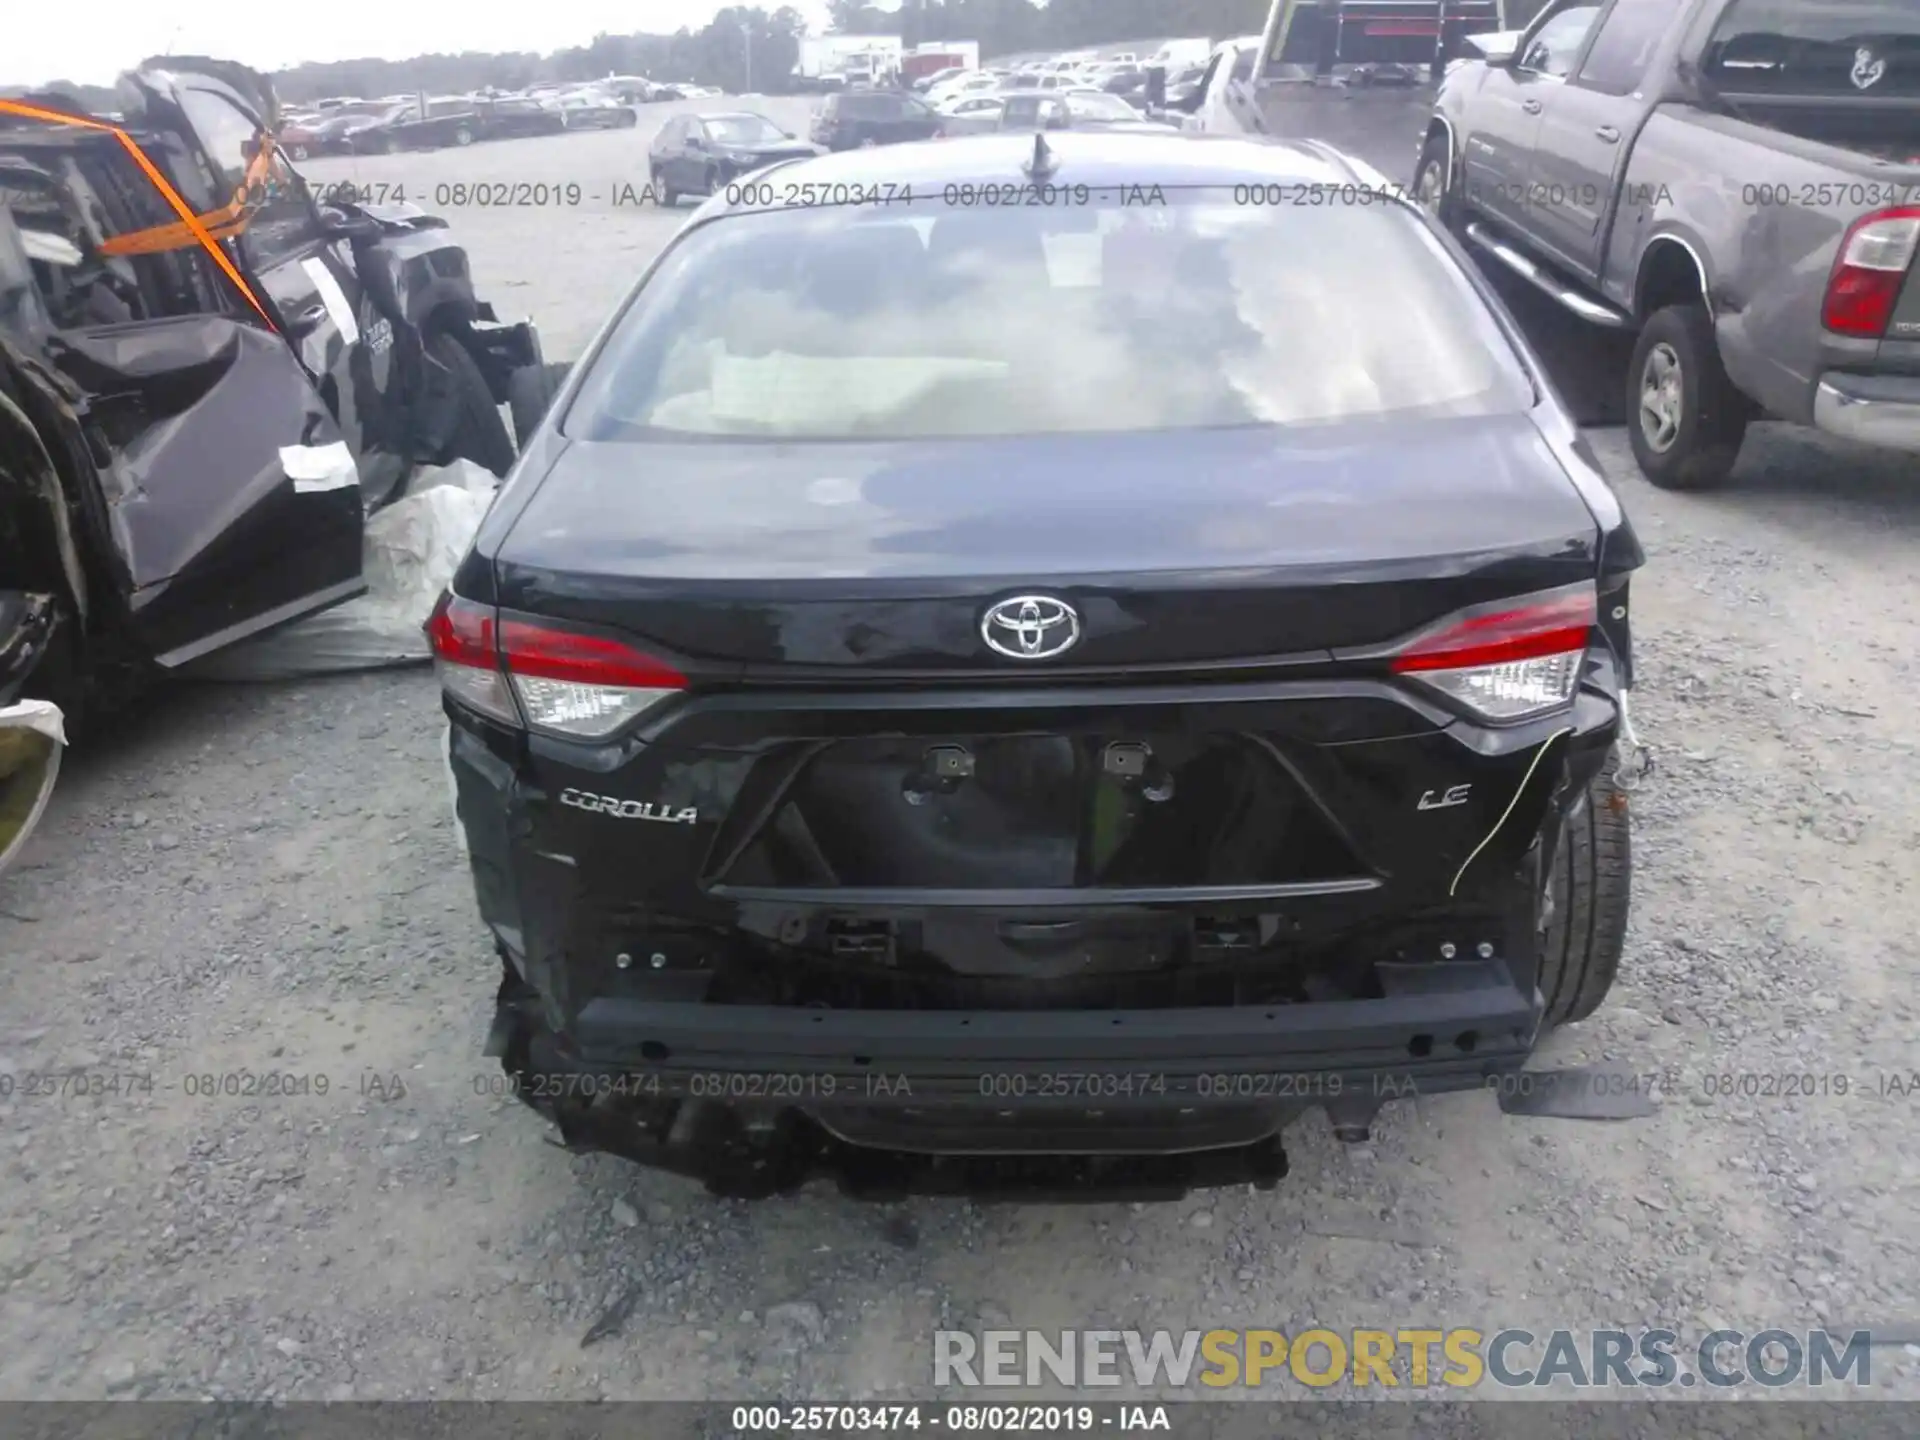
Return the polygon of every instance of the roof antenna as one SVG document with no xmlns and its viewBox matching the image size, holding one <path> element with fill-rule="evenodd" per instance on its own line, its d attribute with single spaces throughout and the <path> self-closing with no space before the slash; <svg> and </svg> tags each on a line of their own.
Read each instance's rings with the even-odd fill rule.
<svg viewBox="0 0 1920 1440">
<path fill-rule="evenodd" d="M 1033 155 L 1025 170 L 1034 180 L 1044 180 L 1055 168 L 1054 157 L 1046 142 L 1044 131 L 1036 131 Z"/>
</svg>

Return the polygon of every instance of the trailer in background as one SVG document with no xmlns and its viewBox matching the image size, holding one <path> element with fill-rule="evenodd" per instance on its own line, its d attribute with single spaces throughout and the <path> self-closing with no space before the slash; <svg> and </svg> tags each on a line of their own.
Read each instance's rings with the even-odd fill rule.
<svg viewBox="0 0 1920 1440">
<path fill-rule="evenodd" d="M 915 47 L 901 56 L 900 77 L 909 84 L 935 75 L 944 70 L 977 70 L 980 65 L 980 47 L 977 41 L 927 42 Z"/>
</svg>

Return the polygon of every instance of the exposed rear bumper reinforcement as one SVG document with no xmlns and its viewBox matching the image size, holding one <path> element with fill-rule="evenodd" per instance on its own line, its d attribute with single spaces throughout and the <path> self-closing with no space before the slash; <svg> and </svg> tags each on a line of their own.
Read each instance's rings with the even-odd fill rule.
<svg viewBox="0 0 1920 1440">
<path fill-rule="evenodd" d="M 524 1097 L 554 1118 L 570 1148 L 605 1151 L 702 1180 L 718 1193 L 749 1196 L 788 1192 L 819 1175 L 866 1199 L 935 1192 L 1065 1199 L 1164 1198 L 1201 1186 L 1275 1183 L 1287 1170 L 1279 1132 L 1309 1109 L 1324 1109 L 1342 1141 L 1361 1142 L 1387 1100 L 1480 1088 L 1523 1067 L 1540 1024 L 1540 1006 L 1496 959 L 1437 965 L 1380 965 L 1381 998 L 1291 1005 L 1128 1011 L 967 1012 L 834 1010 L 594 999 L 560 1037 L 505 1000 L 490 1050 L 504 1055 Z"/>
<path fill-rule="evenodd" d="M 641 1067 L 660 1075 L 729 1072 L 836 1074 L 848 1080 L 884 1070 L 980 1096 L 977 1077 L 1014 1071 L 1045 1073 L 1079 1066 L 1167 1075 L 1169 1102 L 1176 1100 L 1172 1082 L 1225 1071 L 1300 1071 L 1355 1079 L 1458 1069 L 1474 1083 L 1503 1057 L 1517 1066 L 1531 1050 L 1540 1014 L 1533 997 L 1523 995 L 1499 960 L 1445 965 L 1379 966 L 1388 993 L 1384 998 L 1289 1005 L 1126 1011 L 860 1011 L 596 999 L 584 1007 L 571 1033 L 580 1061 L 588 1067 Z"/>
</svg>

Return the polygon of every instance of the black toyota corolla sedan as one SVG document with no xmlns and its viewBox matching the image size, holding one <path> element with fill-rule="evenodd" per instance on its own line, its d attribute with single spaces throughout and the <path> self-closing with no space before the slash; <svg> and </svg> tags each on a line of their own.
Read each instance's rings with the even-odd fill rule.
<svg viewBox="0 0 1920 1440">
<path fill-rule="evenodd" d="M 1357 1140 L 1388 1098 L 1509 1082 L 1547 1028 L 1591 1013 L 1616 975 L 1628 905 L 1627 801 L 1618 772 L 1631 670 L 1627 581 L 1643 556 L 1619 504 L 1510 319 L 1456 247 L 1372 173 L 1325 148 L 1174 135 L 1072 133 L 981 137 L 804 160 L 762 171 L 741 204 L 709 201 L 621 303 L 542 421 L 429 627 L 451 727 L 448 755 L 481 910 L 504 962 L 489 1050 L 574 1146 L 613 1151 L 755 1196 L 831 1173 L 863 1195 L 946 1189 L 1155 1194 L 1283 1175 L 1282 1128 L 1310 1108 Z"/>
<path fill-rule="evenodd" d="M 773 163 L 820 155 L 823 149 L 786 131 L 767 118 L 754 112 L 687 114 L 667 122 L 653 140 L 648 154 L 649 182 L 660 205 L 674 206 L 682 195 L 717 196 L 740 177 Z"/>
</svg>

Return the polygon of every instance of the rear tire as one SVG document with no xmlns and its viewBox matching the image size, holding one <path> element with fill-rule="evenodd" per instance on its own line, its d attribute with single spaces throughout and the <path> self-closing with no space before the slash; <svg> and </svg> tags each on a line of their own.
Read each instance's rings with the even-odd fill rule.
<svg viewBox="0 0 1920 1440">
<path fill-rule="evenodd" d="M 1704 490 L 1718 485 L 1728 476 L 1736 460 L 1748 422 L 1748 404 L 1728 379 L 1719 355 L 1711 315 L 1703 303 L 1664 307 L 1650 318 L 1637 339 L 1629 369 L 1626 401 L 1629 438 L 1639 466 L 1652 485 L 1674 491 Z"/>
<path fill-rule="evenodd" d="M 569 367 L 563 363 L 523 366 L 513 371 L 508 380 L 508 404 L 518 448 L 523 451 L 564 380 Z"/>
<path fill-rule="evenodd" d="M 1627 796 L 1616 780 L 1617 754 L 1612 752 L 1565 823 L 1546 884 L 1551 910 L 1542 936 L 1539 987 L 1546 1004 L 1545 1021 L 1551 1027 L 1578 1022 L 1590 1016 L 1604 1000 L 1618 974 L 1630 904 L 1631 850 Z"/>
<path fill-rule="evenodd" d="M 1443 133 L 1428 137 L 1420 156 L 1413 179 L 1413 191 L 1415 200 L 1446 229 L 1458 236 L 1464 233 L 1457 193 L 1449 181 L 1448 168 L 1449 142 Z"/>
<path fill-rule="evenodd" d="M 516 459 L 515 447 L 477 363 L 455 333 L 440 329 L 429 336 L 425 347 L 429 356 L 450 372 L 457 396 L 458 416 L 454 432 L 443 453 L 435 458 L 435 464 L 446 465 L 464 457 L 503 479 Z"/>
<path fill-rule="evenodd" d="M 473 144 L 475 137 L 474 132 L 463 125 L 454 132 L 454 141 L 457 146 L 463 147 Z"/>
</svg>

